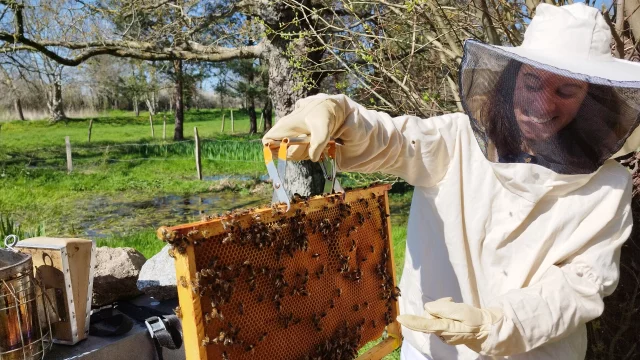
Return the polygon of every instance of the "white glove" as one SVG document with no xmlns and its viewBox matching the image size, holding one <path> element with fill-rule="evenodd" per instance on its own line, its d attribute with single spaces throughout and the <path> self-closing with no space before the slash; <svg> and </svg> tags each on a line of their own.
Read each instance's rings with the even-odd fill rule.
<svg viewBox="0 0 640 360">
<path fill-rule="evenodd" d="M 309 98 L 301 100 L 297 105 L 297 108 L 290 114 L 278 120 L 276 124 L 263 136 L 263 144 L 273 140 L 280 140 L 286 137 L 310 136 L 310 140 L 309 144 L 297 146 L 292 146 L 288 156 L 291 160 L 303 160 L 310 159 L 317 162 L 330 139 L 330 137 L 343 124 L 346 117 L 346 112 L 344 103 L 331 98 Z"/>
<path fill-rule="evenodd" d="M 482 347 L 489 334 L 493 324 L 497 323 L 504 317 L 501 309 L 481 309 L 462 303 L 454 303 L 451 298 L 442 298 L 424 305 L 425 312 L 423 316 L 407 315 L 400 315 L 396 318 L 402 325 L 412 330 L 437 335 L 441 340 L 450 345 L 465 345 L 476 352 L 487 350 Z"/>
</svg>

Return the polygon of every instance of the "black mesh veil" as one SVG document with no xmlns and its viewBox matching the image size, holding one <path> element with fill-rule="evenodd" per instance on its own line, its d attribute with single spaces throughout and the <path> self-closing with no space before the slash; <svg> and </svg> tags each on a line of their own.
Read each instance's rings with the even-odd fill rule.
<svg viewBox="0 0 640 360">
<path fill-rule="evenodd" d="M 481 148 L 490 161 L 508 163 L 534 163 L 564 174 L 584 174 L 593 172 L 621 148 L 640 121 L 640 82 L 616 81 L 574 73 L 527 59 L 501 49 L 468 39 L 465 43 L 465 53 L 460 70 L 460 90 L 463 107 L 471 119 L 471 123 Z"/>
</svg>

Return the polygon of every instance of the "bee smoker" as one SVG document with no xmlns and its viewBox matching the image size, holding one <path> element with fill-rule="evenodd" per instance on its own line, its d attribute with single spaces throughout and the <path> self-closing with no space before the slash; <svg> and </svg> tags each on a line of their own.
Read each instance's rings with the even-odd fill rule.
<svg viewBox="0 0 640 360">
<path fill-rule="evenodd" d="M 42 291 L 33 275 L 33 263 L 30 255 L 7 250 L 0 249 L 0 360 L 12 360 L 43 359 L 46 351 L 52 346 L 51 331 Z M 12 238 L 14 244 L 17 239 L 13 234 L 4 239 L 6 246 Z"/>
</svg>

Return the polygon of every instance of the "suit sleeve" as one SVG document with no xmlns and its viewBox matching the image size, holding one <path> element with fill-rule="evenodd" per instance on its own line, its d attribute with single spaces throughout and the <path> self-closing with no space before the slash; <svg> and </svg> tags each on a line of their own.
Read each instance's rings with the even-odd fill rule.
<svg viewBox="0 0 640 360">
<path fill-rule="evenodd" d="M 341 171 L 374 172 L 381 172 L 399 176 L 412 185 L 429 187 L 438 183 L 447 172 L 458 137 L 458 131 L 467 119 L 464 114 L 452 114 L 424 119 L 413 116 L 392 117 L 385 113 L 367 109 L 344 95 L 327 95 L 321 94 L 316 96 L 330 97 L 340 102 L 345 108 L 346 119 L 338 128 L 332 129 L 331 134 L 334 138 L 340 138 L 345 144 L 338 148 L 338 166 Z"/>
</svg>

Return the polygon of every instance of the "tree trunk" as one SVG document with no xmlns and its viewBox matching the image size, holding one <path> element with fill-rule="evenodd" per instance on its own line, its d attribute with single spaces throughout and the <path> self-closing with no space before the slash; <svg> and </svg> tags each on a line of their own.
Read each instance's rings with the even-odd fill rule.
<svg viewBox="0 0 640 360">
<path fill-rule="evenodd" d="M 318 92 L 316 87 L 310 90 L 305 86 L 296 86 L 301 77 L 296 75 L 299 70 L 294 68 L 290 65 L 289 58 L 285 51 L 290 43 L 284 41 L 280 43 L 274 42 L 271 43 L 267 54 L 269 63 L 269 83 L 268 90 L 271 101 L 276 114 L 276 118 L 280 118 L 291 112 L 297 100 L 308 96 Z M 303 161 L 299 162 L 292 162 L 288 164 L 285 182 L 286 189 L 292 194 L 296 193 L 305 196 L 321 194 L 324 187 L 324 177 L 320 166 L 316 163 L 309 161 Z M 267 123 L 267 117 L 265 113 L 265 123 Z"/>
<path fill-rule="evenodd" d="M 50 87 L 48 91 L 48 98 L 47 105 L 48 105 L 50 121 L 55 122 L 66 119 L 66 116 L 63 109 L 62 92 L 61 85 L 60 81 L 55 81 Z"/>
<path fill-rule="evenodd" d="M 14 107 L 17 114 L 20 120 L 24 121 L 25 119 L 23 113 L 23 111 L 20 99 L 16 96 L 14 99 Z"/>
<path fill-rule="evenodd" d="M 263 123 L 263 132 L 265 133 L 271 129 L 272 125 L 273 108 L 272 103 L 270 98 L 266 99 L 262 112 L 263 114 L 264 125 Z"/>
<path fill-rule="evenodd" d="M 138 117 L 139 115 L 139 104 L 137 96 L 134 96 L 132 101 L 133 103 L 133 109 L 135 113 L 135 116 Z"/>
<path fill-rule="evenodd" d="M 624 15 L 627 20 L 630 29 L 636 44 L 640 39 L 640 0 L 625 0 L 624 5 Z"/>
<path fill-rule="evenodd" d="M 184 139 L 183 133 L 184 111 L 183 86 L 182 64 L 182 60 L 174 60 L 175 80 L 175 84 L 176 100 L 175 107 L 176 105 L 175 114 L 175 121 L 174 140 L 178 141 Z"/>
<path fill-rule="evenodd" d="M 257 133 L 257 118 L 255 108 L 255 98 L 251 95 L 248 100 L 248 111 L 250 123 L 250 129 L 249 134 L 253 134 Z"/>
</svg>

